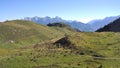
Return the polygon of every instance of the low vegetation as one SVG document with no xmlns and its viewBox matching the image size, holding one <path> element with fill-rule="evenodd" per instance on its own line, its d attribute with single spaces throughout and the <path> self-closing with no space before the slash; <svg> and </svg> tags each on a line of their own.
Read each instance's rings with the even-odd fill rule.
<svg viewBox="0 0 120 68">
<path fill-rule="evenodd" d="M 13 21 L 8 21 L 4 23 L 0 23 L 0 68 L 119 68 L 120 66 L 120 57 L 120 48 L 119 44 L 120 40 L 119 35 L 120 37 L 120 33 L 110 32 L 85 32 L 78 32 L 69 30 L 64 28 L 56 27 L 50 27 L 42 25 L 37 24 L 32 22 L 26 21 L 15 20 Z"/>
<path fill-rule="evenodd" d="M 73 32 L 74 31 L 69 31 L 71 30 L 55 27 L 48 27 L 43 25 L 39 25 L 39 24 L 28 21 L 16 20 L 12 21 L 7 21 L 3 23 L 0 23 L 0 45 L 1 43 L 0 47 L 2 48 L 6 48 L 17 47 L 26 46 L 37 43 L 47 40 L 59 37 L 64 36 L 64 34 L 69 34 Z"/>
</svg>

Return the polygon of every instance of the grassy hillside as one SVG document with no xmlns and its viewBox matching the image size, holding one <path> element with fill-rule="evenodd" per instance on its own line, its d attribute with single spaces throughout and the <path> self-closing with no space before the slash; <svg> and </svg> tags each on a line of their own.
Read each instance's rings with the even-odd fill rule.
<svg viewBox="0 0 120 68">
<path fill-rule="evenodd" d="M 35 43 L 39 43 L 39 42 L 54 38 L 56 37 L 56 38 L 60 36 L 62 36 L 66 33 L 70 34 L 72 32 L 70 31 L 69 30 L 55 27 L 51 27 L 51 28 L 46 26 L 40 25 L 29 21 L 15 20 L 13 21 L 7 21 L 3 23 L 0 23 L 0 45 L 1 43 L 0 47 L 6 48 L 13 47 L 18 47 L 27 45 L 27 46 Z"/>
<path fill-rule="evenodd" d="M 99 33 L 95 32 L 96 33 L 91 33 L 79 32 L 81 33 L 76 33 L 72 35 L 65 35 L 67 36 L 57 41 L 53 44 L 50 43 L 52 42 L 48 42 L 43 44 L 37 44 L 32 47 L 33 48 L 22 49 L 18 49 L 20 50 L 13 54 L 11 53 L 10 55 L 6 56 L 0 58 L 0 67 L 3 68 L 118 68 L 120 67 L 120 63 L 119 59 L 120 55 L 119 51 L 120 51 L 119 41 L 120 39 L 119 37 L 120 33 L 108 32 L 103 32 Z"/>
<path fill-rule="evenodd" d="M 68 45 L 73 47 L 79 51 L 84 52 L 82 53 L 94 55 L 97 54 L 103 56 L 110 56 L 108 57 L 112 56 L 110 57 L 115 56 L 120 56 L 119 52 L 120 50 L 119 51 L 120 45 L 119 47 L 120 37 L 119 39 L 120 33 L 109 32 L 105 32 L 97 33 L 98 32 L 94 33 L 86 33 L 82 32 L 84 33 L 80 32 L 82 33 L 77 33 L 71 36 L 67 36 L 66 39 L 63 40 L 66 40 L 67 44 L 64 45 Z M 59 41 L 58 42 L 59 44 Z"/>
<path fill-rule="evenodd" d="M 71 31 L 65 28 L 55 27 L 50 27 L 41 25 L 31 22 L 27 21 L 15 20 L 13 21 L 9 21 L 2 23 L 0 23 L 0 68 L 120 68 L 120 57 L 119 59 L 120 55 L 120 37 L 119 39 L 120 33 L 110 32 L 85 32 L 79 32 Z"/>
<path fill-rule="evenodd" d="M 120 42 L 119 44 L 120 40 L 120 33 L 108 32 L 99 32 L 101 33 L 95 32 L 91 33 L 79 32 L 81 33 L 77 33 L 73 35 L 67 36 L 66 37 L 61 39 L 54 43 L 58 46 L 59 45 L 61 45 L 65 47 L 63 48 L 67 48 L 71 50 L 80 55 L 87 56 L 86 60 L 87 59 L 88 59 L 90 55 L 94 60 L 90 59 L 89 61 L 90 61 L 88 65 L 92 64 L 93 62 L 96 63 L 100 64 L 103 66 L 101 67 L 100 68 L 119 68 L 120 66 L 119 64 L 120 62 L 119 63 L 120 57 Z M 94 67 L 93 65 L 93 67 L 91 68 L 95 68 Z M 100 67 L 95 67 L 96 68 L 98 68 Z M 82 66 L 81 68 L 83 68 Z"/>
<path fill-rule="evenodd" d="M 68 30 L 68 29 L 56 27 L 50 27 L 38 24 L 33 22 L 21 20 L 14 20 L 12 21 L 8 21 L 1 23 L 0 24 L 0 56 L 4 56 L 9 55 L 12 53 L 16 53 L 16 52 L 20 51 L 20 48 L 24 49 L 26 48 L 30 48 L 34 46 L 36 44 L 41 43 L 45 43 L 47 41 L 52 40 L 63 37 L 65 33 L 66 34 L 71 34 L 73 31 Z"/>
</svg>

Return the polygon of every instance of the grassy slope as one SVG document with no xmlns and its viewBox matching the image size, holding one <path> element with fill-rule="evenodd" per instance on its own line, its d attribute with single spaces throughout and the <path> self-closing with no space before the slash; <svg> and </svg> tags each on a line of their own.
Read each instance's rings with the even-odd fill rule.
<svg viewBox="0 0 120 68">
<path fill-rule="evenodd" d="M 66 34 L 71 34 L 72 32 L 66 29 L 64 29 L 56 27 L 51 27 L 51 28 L 46 26 L 35 24 L 37 23 L 31 23 L 27 21 L 20 21 L 17 20 L 13 21 L 9 21 L 11 22 L 7 23 L 8 22 L 0 24 L 0 47 L 0 68 L 51 68 L 49 67 L 53 68 L 119 68 L 120 66 L 120 61 L 117 59 L 94 59 L 95 56 L 102 56 L 106 58 L 119 58 L 120 56 L 120 52 L 119 54 L 120 48 L 119 44 L 120 38 L 119 39 L 120 33 L 109 32 L 93 33 L 86 33 L 82 32 L 67 36 L 67 41 L 69 41 L 70 45 L 76 47 L 76 50 L 73 49 L 73 50 L 60 47 L 60 48 L 48 43 L 42 44 L 37 44 L 37 47 L 34 48 L 30 47 L 32 48 L 25 47 L 27 48 L 18 48 L 30 45 L 35 46 L 35 44 L 46 40 L 58 37 L 63 36 L 63 34 L 68 33 Z M 14 42 L 15 43 L 10 43 L 9 40 L 13 40 Z M 79 54 L 82 53 L 82 55 Z"/>
<path fill-rule="evenodd" d="M 7 21 L 3 23 L 0 23 L 0 56 L 3 56 L 7 54 L 16 52 L 19 48 L 24 48 L 22 47 L 26 48 L 31 47 L 36 44 L 39 43 L 44 42 L 48 40 L 55 39 L 53 38 L 58 38 L 64 35 L 65 33 L 70 34 L 73 32 L 71 31 L 66 29 L 55 27 L 49 27 L 42 25 L 40 25 L 36 23 L 28 21 L 16 20 L 12 20 L 14 21 Z"/>
<path fill-rule="evenodd" d="M 49 67 L 56 68 L 118 68 L 120 67 L 119 63 L 120 63 L 119 59 L 94 59 L 94 56 L 92 55 L 100 55 L 105 57 L 106 58 L 119 58 L 120 56 L 119 51 L 120 45 L 119 47 L 119 42 L 120 38 L 119 37 L 120 33 L 107 32 L 95 33 L 87 33 L 81 32 L 73 35 L 68 36 L 67 39 L 70 43 L 71 44 L 77 48 L 77 51 L 75 50 L 65 49 L 61 47 L 62 48 L 58 48 L 52 45 L 50 48 L 50 44 L 45 43 L 47 44 L 38 45 L 38 47 L 31 50 L 24 50 L 24 49 L 15 54 L 11 56 L 5 57 L 0 59 L 1 60 L 0 63 L 1 63 L 0 66 L 3 68 L 51 68 Z M 80 52 L 82 52 L 84 53 L 84 55 L 80 55 Z M 79 52 L 77 52 L 78 50 Z"/>
<path fill-rule="evenodd" d="M 120 39 L 119 35 L 120 37 L 120 33 L 108 32 L 103 32 L 99 33 L 78 33 L 72 36 L 70 36 L 68 37 L 68 41 L 81 51 L 84 51 L 86 54 L 88 51 L 88 54 L 92 53 L 90 54 L 94 55 L 94 53 L 98 54 L 102 56 L 105 56 L 114 57 L 112 56 L 116 57 L 114 56 L 118 57 L 116 56 L 120 57 L 119 50 L 120 52 L 120 46 L 119 45 Z"/>
<path fill-rule="evenodd" d="M 7 48 L 12 47 L 16 47 L 14 46 L 18 47 L 22 45 L 22 46 L 27 45 L 28 47 L 28 45 L 36 43 L 50 39 L 61 36 L 65 34 L 65 32 L 68 33 L 70 33 L 70 31 L 65 29 L 52 27 L 51 28 L 46 26 L 36 24 L 36 23 L 31 22 L 27 21 L 15 20 L 14 21 L 10 21 L 3 23 L 0 24 L 0 45 L 1 43 L 0 47 L 4 47 L 2 48 L 6 47 Z M 10 41 L 14 41 L 14 43 L 10 43 Z"/>
<path fill-rule="evenodd" d="M 107 59 L 101 59 L 103 58 L 99 59 L 94 59 L 94 61 L 100 63 L 102 66 L 102 68 L 120 68 L 120 64 L 119 66 L 120 60 L 119 62 L 120 58 L 119 60 L 120 56 L 120 52 L 119 54 L 120 50 L 120 42 L 119 44 L 120 40 L 120 33 L 118 32 L 119 33 L 109 32 L 104 32 L 96 33 L 98 32 L 90 33 L 86 33 L 82 32 L 84 33 L 78 33 L 72 36 L 68 36 L 68 41 L 76 47 L 81 54 L 82 51 L 82 55 L 84 52 L 84 55 L 89 55 L 93 57 L 97 57 L 96 56 L 105 58 Z"/>
</svg>

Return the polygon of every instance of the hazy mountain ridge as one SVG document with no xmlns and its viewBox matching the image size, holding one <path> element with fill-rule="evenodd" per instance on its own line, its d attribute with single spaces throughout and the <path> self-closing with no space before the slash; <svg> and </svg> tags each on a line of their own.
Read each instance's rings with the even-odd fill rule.
<svg viewBox="0 0 120 68">
<path fill-rule="evenodd" d="M 99 29 L 112 22 L 120 17 L 120 14 L 119 16 L 115 16 L 107 17 L 103 19 L 99 19 L 93 20 L 87 23 L 89 25 L 90 25 L 93 30 L 94 31 L 95 31 Z"/>
<path fill-rule="evenodd" d="M 34 16 L 36 17 L 26 17 L 22 20 L 27 20 L 39 23 L 45 25 L 49 23 L 60 22 L 66 22 L 66 21 L 57 16 L 54 18 L 49 17 L 49 16 L 44 17 L 40 17 Z"/>
<path fill-rule="evenodd" d="M 55 18 L 47 17 L 49 16 L 43 17 L 39 17 L 35 16 L 37 17 L 26 17 L 22 20 L 27 20 L 39 23 L 40 24 L 46 25 L 50 23 L 60 22 L 64 22 L 64 23 L 69 25 L 73 28 L 79 29 L 81 31 L 86 31 L 87 32 L 92 31 L 92 30 L 89 25 L 85 24 L 81 22 L 69 20 L 65 20 L 57 16 Z"/>
<path fill-rule="evenodd" d="M 52 18 L 48 16 L 44 17 L 36 17 L 38 16 L 32 17 L 25 17 L 24 20 L 27 20 L 39 23 L 40 24 L 47 25 L 49 23 L 61 22 L 65 22 L 64 23 L 69 25 L 73 28 L 75 28 L 81 31 L 89 32 L 93 32 L 99 29 L 112 22 L 120 17 L 120 14 L 119 16 L 115 16 L 107 17 L 103 19 L 96 19 L 89 22 L 87 24 L 73 20 L 65 20 L 60 17 L 56 16 L 57 17 Z"/>
<path fill-rule="evenodd" d="M 110 24 L 107 25 L 102 28 L 98 29 L 97 32 L 103 32 L 107 31 L 116 32 L 120 32 L 120 18 L 116 20 L 115 21 L 110 23 Z"/>
</svg>

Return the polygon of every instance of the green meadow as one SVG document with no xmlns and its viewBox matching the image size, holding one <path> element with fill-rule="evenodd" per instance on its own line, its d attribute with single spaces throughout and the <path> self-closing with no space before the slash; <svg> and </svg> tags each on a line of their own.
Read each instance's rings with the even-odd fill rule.
<svg viewBox="0 0 120 68">
<path fill-rule="evenodd" d="M 120 33 L 118 32 L 78 32 L 74 30 L 66 28 L 56 27 L 50 27 L 42 25 L 40 25 L 36 23 L 28 21 L 16 20 L 12 20 L 14 21 L 7 21 L 3 23 L 0 23 L 0 68 L 120 68 L 120 43 Z"/>
</svg>

